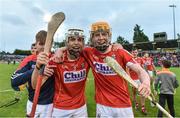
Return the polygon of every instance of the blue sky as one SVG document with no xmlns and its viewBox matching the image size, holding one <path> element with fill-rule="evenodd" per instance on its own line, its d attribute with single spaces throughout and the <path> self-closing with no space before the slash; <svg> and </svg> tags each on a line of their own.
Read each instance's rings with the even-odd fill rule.
<svg viewBox="0 0 180 118">
<path fill-rule="evenodd" d="M 4 50 L 7 51 L 12 52 L 16 49 L 22 49 L 26 50 L 30 49 L 31 42 L 34 42 L 36 32 L 43 29 L 46 30 L 47 24 L 43 19 L 45 14 L 53 14 L 60 11 L 64 12 L 66 16 L 65 20 L 56 33 L 54 37 L 55 41 L 61 41 L 64 39 L 64 35 L 68 28 L 81 28 L 85 30 L 86 36 L 88 40 L 90 28 L 91 23 L 101 20 L 106 21 L 111 25 L 112 31 L 112 42 L 115 42 L 118 35 L 120 35 L 130 42 L 132 42 L 133 34 L 133 29 L 135 24 L 139 24 L 144 31 L 145 34 L 153 41 L 153 33 L 158 32 L 167 32 L 169 40 L 173 38 L 173 29 L 172 8 L 168 7 L 170 4 L 174 4 L 178 7 L 175 8 L 176 22 L 176 33 L 180 33 L 180 0 L 0 0 L 0 51 Z"/>
</svg>

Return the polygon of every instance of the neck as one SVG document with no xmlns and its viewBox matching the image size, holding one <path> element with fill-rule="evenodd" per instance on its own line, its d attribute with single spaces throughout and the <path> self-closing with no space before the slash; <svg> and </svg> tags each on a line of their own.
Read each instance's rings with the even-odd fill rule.
<svg viewBox="0 0 180 118">
<path fill-rule="evenodd" d="M 71 61 L 75 60 L 79 58 L 79 56 L 77 56 L 73 55 L 68 52 L 67 55 L 68 59 Z"/>
</svg>

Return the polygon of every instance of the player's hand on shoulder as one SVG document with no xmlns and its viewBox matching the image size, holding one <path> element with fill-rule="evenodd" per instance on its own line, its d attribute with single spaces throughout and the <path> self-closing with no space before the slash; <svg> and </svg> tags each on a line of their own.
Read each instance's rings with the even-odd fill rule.
<svg viewBox="0 0 180 118">
<path fill-rule="evenodd" d="M 123 46 L 121 44 L 117 43 L 113 43 L 112 45 L 112 49 L 113 51 L 117 51 L 119 49 L 123 49 Z"/>
<path fill-rule="evenodd" d="M 51 57 L 50 61 L 51 60 L 57 63 L 60 63 L 64 61 L 63 54 L 63 53 L 66 49 L 66 47 L 61 47 L 63 48 L 58 48 L 55 52 L 55 54 Z"/>
</svg>

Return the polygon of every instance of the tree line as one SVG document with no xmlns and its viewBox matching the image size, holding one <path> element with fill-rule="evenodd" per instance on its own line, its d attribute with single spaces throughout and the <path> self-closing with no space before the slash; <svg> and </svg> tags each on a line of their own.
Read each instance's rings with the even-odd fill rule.
<svg viewBox="0 0 180 118">
<path fill-rule="evenodd" d="M 142 30 L 140 25 L 136 24 L 133 30 L 134 32 L 133 39 L 133 43 L 142 42 L 149 42 L 149 40 L 148 35 L 147 37 L 143 31 L 143 28 Z M 29 55 L 31 54 L 30 50 L 25 50 L 15 49 L 13 53 L 13 54 L 18 55 Z M 117 38 L 116 43 L 119 43 L 123 45 L 128 44 L 130 44 L 128 40 L 123 37 L 124 36 L 119 35 Z M 65 40 L 61 41 L 63 42 L 54 42 L 53 47 L 54 50 L 58 48 L 58 47 L 62 47 L 65 46 Z M 89 38 L 88 45 L 90 41 L 90 40 Z M 3 53 L 3 54 L 5 54 L 4 50 Z M 0 52 L 1 55 L 2 53 L 3 52 Z M 8 52 L 7 52 L 8 54 L 10 53 Z"/>
<path fill-rule="evenodd" d="M 143 29 L 141 29 L 141 27 L 137 24 L 136 24 L 133 30 L 134 30 L 133 43 L 142 42 L 149 42 L 149 38 L 144 34 Z M 116 43 L 119 43 L 123 45 L 128 44 L 130 44 L 129 41 L 122 36 L 119 35 L 117 38 Z M 54 49 L 56 49 L 56 48 L 65 46 L 65 40 L 61 41 L 63 42 L 54 42 Z M 90 44 L 90 39 L 89 39 L 87 44 Z"/>
</svg>

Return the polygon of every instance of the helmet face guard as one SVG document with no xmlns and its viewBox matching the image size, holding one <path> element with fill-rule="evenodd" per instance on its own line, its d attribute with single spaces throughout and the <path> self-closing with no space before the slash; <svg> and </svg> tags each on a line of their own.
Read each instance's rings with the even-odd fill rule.
<svg viewBox="0 0 180 118">
<path fill-rule="evenodd" d="M 90 37 L 91 41 L 91 45 L 97 49 L 98 50 L 102 52 L 105 52 L 108 47 L 109 47 L 111 40 L 111 30 L 108 23 L 104 22 L 97 22 L 93 24 L 92 24 L 91 28 Z M 94 34 L 96 34 L 97 33 L 108 33 L 108 37 L 104 40 L 106 40 L 103 44 L 99 44 L 92 38 L 94 38 Z"/>
<path fill-rule="evenodd" d="M 82 38 L 82 42 L 84 46 L 84 40 L 85 38 L 84 31 L 80 29 L 69 29 L 67 33 L 65 34 L 66 36 L 65 41 L 66 39 L 66 45 L 68 49 L 69 54 L 74 56 L 75 58 L 79 57 L 80 54 L 82 50 L 81 47 L 82 49 L 82 44 L 81 46 L 77 44 L 78 45 L 73 45 L 71 44 L 70 46 L 69 42 L 71 38 L 72 39 L 79 40 L 77 39 Z"/>
<path fill-rule="evenodd" d="M 69 41 L 67 40 L 71 37 L 78 38 L 83 38 L 84 41 L 85 38 L 84 31 L 80 29 L 69 29 L 67 33 L 66 34 L 65 33 L 66 37 L 65 39 L 67 43 Z"/>
</svg>

